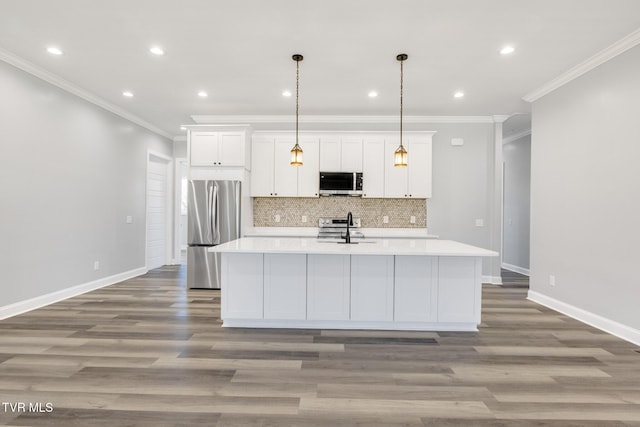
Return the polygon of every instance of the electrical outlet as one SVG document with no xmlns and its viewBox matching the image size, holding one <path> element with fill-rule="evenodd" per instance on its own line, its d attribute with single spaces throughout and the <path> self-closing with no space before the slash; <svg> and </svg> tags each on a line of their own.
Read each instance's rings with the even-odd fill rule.
<svg viewBox="0 0 640 427">
<path fill-rule="evenodd" d="M 389 217 L 385 215 L 384 217 L 383 215 L 383 223 L 387 224 L 388 222 L 389 224 Z"/>
<path fill-rule="evenodd" d="M 410 215 L 410 222 L 411 224 L 415 224 L 416 222 L 416 217 L 412 215 L 411 217 Z"/>
<path fill-rule="evenodd" d="M 302 215 L 301 220 L 302 223 L 304 223 L 308 222 L 308 219 L 307 215 Z"/>
<path fill-rule="evenodd" d="M 98 271 L 100 269 L 100 265 L 99 261 L 95 261 L 94 264 L 94 271 Z"/>
<path fill-rule="evenodd" d="M 281 216 L 278 214 L 276 214 L 274 219 L 276 223 L 279 223 L 281 220 Z"/>
<path fill-rule="evenodd" d="M 555 275 L 550 275 L 549 278 L 549 285 L 553 287 L 556 285 L 556 279 Z"/>
<path fill-rule="evenodd" d="M 131 224 L 133 221 L 133 220 L 132 216 L 126 216 L 126 222 L 127 224 Z"/>
</svg>

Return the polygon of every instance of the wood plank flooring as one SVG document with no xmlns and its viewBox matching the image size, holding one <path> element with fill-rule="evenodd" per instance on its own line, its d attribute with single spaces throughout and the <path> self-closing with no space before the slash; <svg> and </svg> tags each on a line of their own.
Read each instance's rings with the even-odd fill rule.
<svg viewBox="0 0 640 427">
<path fill-rule="evenodd" d="M 19 426 L 386 426 L 640 426 L 640 348 L 526 300 L 527 277 L 505 272 L 505 287 L 484 285 L 482 326 L 477 333 L 313 330 L 269 330 L 220 328 L 220 291 L 185 289 L 184 268 L 164 267 L 143 276 L 1 321 L 0 329 L 0 424 Z"/>
</svg>

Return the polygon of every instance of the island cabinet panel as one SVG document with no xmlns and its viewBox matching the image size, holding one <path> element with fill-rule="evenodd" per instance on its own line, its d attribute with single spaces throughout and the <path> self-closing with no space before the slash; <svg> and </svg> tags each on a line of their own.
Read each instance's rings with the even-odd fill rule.
<svg viewBox="0 0 640 427">
<path fill-rule="evenodd" d="M 394 267 L 394 257 L 390 255 L 351 255 L 351 320 L 364 321 L 393 321 Z"/>
<path fill-rule="evenodd" d="M 263 319 L 263 285 L 264 279 L 263 254 L 256 254 L 222 253 L 222 260 L 221 281 L 224 288 L 221 311 L 222 318 L 231 319 Z"/>
<path fill-rule="evenodd" d="M 306 254 L 264 254 L 264 319 L 293 319 L 302 320 L 306 319 Z"/>
<path fill-rule="evenodd" d="M 395 256 L 395 271 L 394 320 L 401 322 L 433 322 L 437 320 L 437 311 L 438 257 L 408 256 Z"/>
<path fill-rule="evenodd" d="M 438 322 L 480 322 L 480 311 L 481 278 L 478 269 L 480 262 L 478 258 L 460 257 L 440 257 L 438 265 Z"/>
<path fill-rule="evenodd" d="M 316 254 L 308 254 L 307 259 L 307 275 L 308 279 L 307 286 L 307 320 L 349 320 L 350 312 L 350 255 Z"/>
</svg>

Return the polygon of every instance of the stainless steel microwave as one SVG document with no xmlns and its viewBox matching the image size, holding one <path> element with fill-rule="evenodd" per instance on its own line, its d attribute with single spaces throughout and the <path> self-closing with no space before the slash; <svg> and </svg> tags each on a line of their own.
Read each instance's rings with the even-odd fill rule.
<svg viewBox="0 0 640 427">
<path fill-rule="evenodd" d="M 319 187 L 319 194 L 325 196 L 336 195 L 362 196 L 363 180 L 363 174 L 360 172 L 320 172 Z"/>
</svg>

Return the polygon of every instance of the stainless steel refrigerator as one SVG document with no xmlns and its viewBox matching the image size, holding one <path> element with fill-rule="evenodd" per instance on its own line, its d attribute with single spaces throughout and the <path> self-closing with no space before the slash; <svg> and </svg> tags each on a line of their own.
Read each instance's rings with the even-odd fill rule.
<svg viewBox="0 0 640 427">
<path fill-rule="evenodd" d="M 199 288 L 220 289 L 220 253 L 208 253 L 208 248 L 236 239 L 240 237 L 240 206 L 241 186 L 239 181 L 190 180 L 188 188 L 188 219 L 187 282 L 188 288 Z"/>
</svg>

